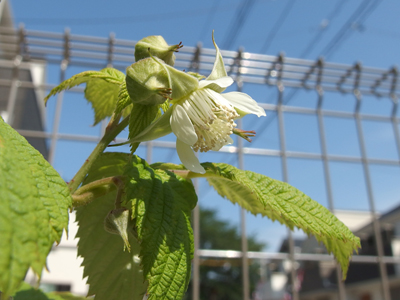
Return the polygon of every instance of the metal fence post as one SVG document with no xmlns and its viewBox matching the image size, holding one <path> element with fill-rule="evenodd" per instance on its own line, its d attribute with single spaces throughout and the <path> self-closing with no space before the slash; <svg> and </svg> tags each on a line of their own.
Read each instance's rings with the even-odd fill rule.
<svg viewBox="0 0 400 300">
<path fill-rule="evenodd" d="M 357 64 L 357 75 L 354 86 L 354 94 L 356 98 L 356 104 L 354 116 L 355 116 L 357 131 L 361 153 L 362 162 L 364 173 L 365 181 L 367 188 L 367 192 L 374 232 L 380 273 L 381 279 L 382 290 L 383 300 L 391 300 L 388 278 L 387 274 L 386 265 L 382 259 L 384 255 L 383 243 L 381 233 L 381 228 L 379 222 L 376 215 L 376 211 L 373 192 L 372 189 L 372 184 L 370 176 L 369 165 L 367 159 L 367 155 L 364 138 L 360 114 L 361 105 L 361 101 L 362 97 L 358 87 L 361 75 L 361 65 Z"/>
<path fill-rule="evenodd" d="M 62 104 L 63 100 L 64 91 L 58 94 L 56 102 L 55 114 L 53 122 L 53 126 L 52 130 L 50 147 L 49 152 L 49 158 L 48 160 L 50 164 L 54 164 L 55 152 L 56 146 L 58 139 L 58 133 L 61 115 Z M 60 83 L 65 80 L 65 73 L 67 68 L 69 64 L 70 56 L 70 33 L 69 29 L 66 29 L 64 35 L 64 44 L 63 59 L 60 65 Z"/>
</svg>

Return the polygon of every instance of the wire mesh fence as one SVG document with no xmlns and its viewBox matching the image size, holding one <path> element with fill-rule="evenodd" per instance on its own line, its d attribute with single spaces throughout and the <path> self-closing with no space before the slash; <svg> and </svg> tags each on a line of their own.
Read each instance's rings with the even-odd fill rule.
<svg viewBox="0 0 400 300">
<path fill-rule="evenodd" d="M 234 145 L 224 147 L 218 153 L 200 154 L 200 159 L 225 162 L 291 183 L 331 210 L 361 237 L 363 250 L 353 257 L 347 282 L 341 282 L 341 271 L 333 262 L 333 257 L 324 251 L 317 243 L 298 232 L 291 233 L 281 226 L 239 210 L 230 204 L 214 204 L 218 196 L 202 181 L 195 182 L 200 198 L 200 207 L 218 209 L 218 216 L 232 221 L 240 235 L 240 244 L 230 249 L 219 249 L 203 236 L 200 216 L 204 216 L 198 207 L 194 212 L 195 257 L 193 261 L 193 274 L 188 299 L 224 299 L 219 288 L 205 286 L 205 282 L 215 282 L 222 286 L 226 280 L 231 281 L 230 288 L 242 299 L 394 299 L 400 288 L 400 212 L 400 136 L 398 102 L 399 91 L 398 70 L 394 67 L 387 70 L 365 67 L 358 63 L 351 65 L 328 63 L 321 59 L 313 61 L 243 52 L 244 51 L 222 51 L 228 74 L 234 78 L 236 90 L 248 92 L 267 111 L 267 119 L 249 118 L 238 122 L 239 127 L 257 130 L 257 135 L 251 145 L 237 139 Z M 62 34 L 21 29 L 0 28 L 0 88 L 1 92 L 0 109 L 2 116 L 44 154 L 66 180 L 70 179 L 104 132 L 106 123 L 96 126 L 86 117 L 91 108 L 82 101 L 83 88 L 77 87 L 60 94 L 50 101 L 45 112 L 42 102 L 43 96 L 60 82 L 81 71 L 111 67 L 123 70 L 135 61 L 133 54 L 135 42 L 117 39 L 113 34 L 106 38 L 76 35 L 67 30 Z M 175 68 L 207 74 L 213 67 L 215 50 L 198 47 L 183 47 L 178 53 Z M 159 140 L 143 143 L 137 153 L 150 161 L 179 161 L 175 152 L 175 143 L 169 136 Z M 125 142 L 127 137 L 126 131 L 118 137 L 117 142 Z M 256 246 L 255 240 L 263 241 Z M 209 294 L 203 295 L 207 287 Z"/>
</svg>

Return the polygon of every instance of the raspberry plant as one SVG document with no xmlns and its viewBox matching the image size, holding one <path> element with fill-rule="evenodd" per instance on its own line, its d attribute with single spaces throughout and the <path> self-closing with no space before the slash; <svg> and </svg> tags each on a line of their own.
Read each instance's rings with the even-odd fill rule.
<svg viewBox="0 0 400 300">
<path fill-rule="evenodd" d="M 234 81 L 227 75 L 221 54 L 215 42 L 216 58 L 211 74 L 206 78 L 199 74 L 180 71 L 173 67 L 175 60 L 174 54 L 182 45 L 169 46 L 161 36 L 150 36 L 137 43 L 135 50 L 136 62 L 127 68 L 126 75 L 113 68 L 80 73 L 65 81 L 51 91 L 45 101 L 57 93 L 81 84 L 86 84 L 85 97 L 93 106 L 95 124 L 107 118 L 109 122 L 103 137 L 71 181 L 67 185 L 59 175 L 28 142 L 0 118 L 0 280 L 1 300 L 15 295 L 16 299 L 84 299 L 65 293 L 44 293 L 22 282 L 29 267 L 39 276 L 46 265 L 46 258 L 53 244 L 59 242 L 63 232 L 68 226 L 68 210 L 75 210 L 79 227 L 78 255 L 83 257 L 84 276 L 88 277 L 89 295 L 94 295 L 96 300 L 115 299 L 182 299 L 190 280 L 194 245 L 190 217 L 197 204 L 197 197 L 191 179 L 203 176 L 221 196 L 239 205 L 255 215 L 259 214 L 286 225 L 291 229 L 298 228 L 322 242 L 340 265 L 345 279 L 350 257 L 360 246 L 360 241 L 328 210 L 300 191 L 286 183 L 249 171 L 245 171 L 223 163 L 200 163 L 193 151 L 215 151 L 233 142 L 230 135 L 235 134 L 247 140 L 254 132 L 237 129 L 235 120 L 250 113 L 260 117 L 266 114 L 249 95 L 237 92 L 222 93 Z M 163 161 L 150 165 L 134 153 L 141 142 L 155 139 L 173 132 L 177 138 L 176 147 L 182 166 Z M 104 152 L 120 132 L 129 127 L 130 153 Z"/>
</svg>

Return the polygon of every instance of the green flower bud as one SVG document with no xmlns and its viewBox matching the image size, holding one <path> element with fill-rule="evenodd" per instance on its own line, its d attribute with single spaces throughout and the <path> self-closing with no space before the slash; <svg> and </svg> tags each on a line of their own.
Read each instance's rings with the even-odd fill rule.
<svg viewBox="0 0 400 300">
<path fill-rule="evenodd" d="M 153 57 L 157 57 L 161 59 L 166 63 L 171 66 L 173 66 L 175 62 L 175 57 L 174 52 L 178 52 L 178 51 L 183 45 L 180 43 L 176 45 L 169 46 L 166 42 L 162 36 L 151 36 L 144 38 L 138 42 L 135 46 L 135 58 L 136 62 L 142 59 L 150 57 L 149 51 Z"/>
<path fill-rule="evenodd" d="M 129 95 L 132 101 L 144 105 L 153 105 L 162 104 L 166 99 L 175 100 L 175 101 L 187 96 L 198 88 L 198 80 L 193 76 L 178 70 L 168 65 L 158 58 L 154 57 L 150 57 L 141 60 L 133 64 L 127 68 L 126 84 Z"/>
<path fill-rule="evenodd" d="M 134 229 L 135 223 L 131 220 L 129 210 L 122 208 L 118 208 L 120 209 L 115 209 L 109 212 L 107 216 L 104 221 L 104 228 L 107 232 L 121 236 L 124 242 L 124 249 L 127 248 L 130 252 L 130 246 L 128 236 L 128 231 L 134 234 Z"/>
<path fill-rule="evenodd" d="M 127 68 L 126 74 L 126 84 L 128 93 L 133 103 L 138 103 L 144 105 L 155 105 L 162 104 L 165 100 L 169 98 L 171 91 L 168 74 L 167 70 L 163 67 L 161 62 L 158 62 L 156 58 L 145 58 L 133 64 Z"/>
</svg>

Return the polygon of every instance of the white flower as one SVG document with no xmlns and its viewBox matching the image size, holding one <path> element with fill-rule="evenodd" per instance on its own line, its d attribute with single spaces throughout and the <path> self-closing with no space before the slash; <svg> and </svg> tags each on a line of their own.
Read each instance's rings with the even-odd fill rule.
<svg viewBox="0 0 400 300">
<path fill-rule="evenodd" d="M 204 169 L 199 162 L 192 150 L 204 152 L 211 150 L 217 151 L 226 145 L 234 143 L 231 137 L 232 131 L 236 126 L 235 119 L 239 118 L 239 114 L 236 112 L 235 107 L 246 114 L 251 113 L 259 116 L 265 116 L 265 112 L 251 97 L 246 94 L 238 92 L 233 92 L 222 94 L 218 93 L 215 89 L 224 89 L 232 84 L 234 80 L 230 77 L 226 76 L 215 80 L 203 80 L 199 82 L 199 87 L 189 95 L 173 104 L 170 120 L 171 129 L 177 137 L 177 142 L 176 144 L 178 156 L 185 167 L 194 172 L 201 173 L 205 173 Z"/>
<path fill-rule="evenodd" d="M 226 145 L 234 143 L 230 136 L 236 126 L 235 119 L 247 114 L 254 114 L 259 117 L 266 115 L 264 110 L 247 94 L 239 92 L 221 93 L 235 81 L 227 75 L 221 54 L 213 38 L 216 51 L 216 57 L 212 72 L 207 79 L 199 81 L 192 75 L 179 71 L 157 59 L 140 61 L 132 66 L 127 72 L 127 78 L 132 77 L 131 81 L 145 87 L 146 94 L 151 95 L 160 89 L 148 88 L 148 78 L 157 78 L 159 82 L 169 82 L 164 87 L 170 90 L 169 100 L 172 105 L 165 113 L 129 142 L 139 142 L 153 140 L 173 132 L 177 136 L 176 146 L 177 152 L 181 161 L 188 170 L 198 173 L 205 173 L 205 169 L 200 164 L 194 152 L 200 151 L 205 152 L 211 150 L 217 151 Z M 138 92 L 135 85 L 134 93 Z M 156 69 L 156 75 L 152 73 Z M 149 76 L 150 71 L 153 77 Z M 164 78 L 169 80 L 160 80 Z"/>
</svg>

